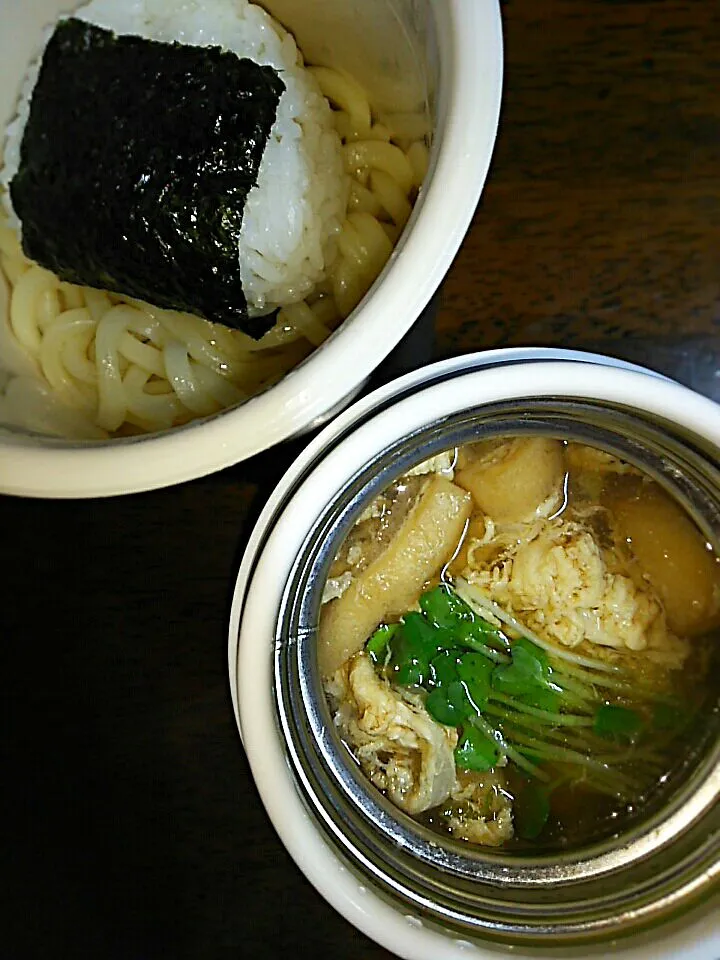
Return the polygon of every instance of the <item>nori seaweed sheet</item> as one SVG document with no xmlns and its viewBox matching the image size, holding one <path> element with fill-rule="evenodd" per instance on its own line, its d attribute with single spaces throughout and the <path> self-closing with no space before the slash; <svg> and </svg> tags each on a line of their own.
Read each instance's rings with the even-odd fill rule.
<svg viewBox="0 0 720 960">
<path fill-rule="evenodd" d="M 272 325 L 273 317 L 249 319 L 240 276 L 238 240 L 246 197 L 256 183 L 261 159 L 285 86 L 276 71 L 216 47 L 187 46 L 117 35 L 73 17 L 59 23 L 46 48 L 21 146 L 21 164 L 9 187 L 13 205 L 22 223 L 25 254 L 69 282 L 98 287 L 147 301 L 158 306 L 187 311 L 260 337 Z"/>
</svg>

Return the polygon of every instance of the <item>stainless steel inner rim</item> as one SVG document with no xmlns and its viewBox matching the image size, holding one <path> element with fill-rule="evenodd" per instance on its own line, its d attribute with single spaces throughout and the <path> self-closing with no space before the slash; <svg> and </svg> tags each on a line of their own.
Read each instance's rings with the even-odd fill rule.
<svg viewBox="0 0 720 960">
<path fill-rule="evenodd" d="M 378 453 L 320 512 L 290 573 L 278 618 L 275 642 L 275 691 L 278 721 L 299 791 L 323 833 L 344 859 L 397 905 L 464 934 L 475 933 L 511 942 L 584 941 L 613 937 L 652 924 L 709 895 L 720 875 L 720 703 L 697 734 L 697 750 L 677 776 L 664 804 L 648 808 L 621 836 L 609 836 L 586 848 L 533 857 L 470 847 L 432 833 L 395 808 L 363 775 L 335 732 L 318 675 L 315 640 L 322 590 L 336 550 L 368 502 L 413 465 L 441 451 L 474 439 L 540 433 L 596 444 L 641 467 L 682 502 L 716 550 L 720 547 L 720 473 L 713 452 L 696 437 L 678 435 L 678 430 L 627 409 L 573 399 L 507 401 L 460 413 L 400 440 Z"/>
</svg>

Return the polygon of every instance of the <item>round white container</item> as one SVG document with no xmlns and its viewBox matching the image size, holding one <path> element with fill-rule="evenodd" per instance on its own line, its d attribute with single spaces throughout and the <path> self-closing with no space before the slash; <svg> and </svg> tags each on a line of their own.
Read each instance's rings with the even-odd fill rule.
<svg viewBox="0 0 720 960">
<path fill-rule="evenodd" d="M 135 438 L 81 443 L 58 440 L 3 427 L 0 415 L 0 492 L 21 495 L 59 497 L 104 496 L 156 488 L 201 476 L 238 462 L 281 441 L 324 423 L 356 395 L 372 372 L 412 327 L 442 280 L 466 232 L 486 178 L 496 134 L 502 86 L 502 39 L 498 0 L 267 0 L 263 5 L 295 33 L 308 59 L 350 69 L 371 91 L 375 100 L 408 110 L 419 96 L 429 98 L 434 120 L 434 142 L 429 173 L 410 222 L 383 273 L 355 311 L 325 343 L 278 384 L 240 406 L 170 431 Z M 42 44 L 43 29 L 72 6 L 63 0 L 0 0 L 0 116 L 4 122 L 11 117 L 23 73 Z M 0 337 L 0 414 L 2 409 L 3 365 L 10 366 L 7 346 Z M 7 292 L 0 288 L 0 332 L 6 329 Z"/>
<path fill-rule="evenodd" d="M 315 438 L 288 471 L 270 498 L 250 538 L 237 578 L 229 627 L 229 678 L 237 722 L 261 798 L 283 843 L 306 876 L 333 907 L 368 936 L 407 960 L 464 960 L 469 956 L 495 958 L 506 951 L 497 944 L 460 938 L 388 900 L 326 840 L 315 815 L 302 800 L 277 715 L 273 642 L 293 565 L 317 519 L 334 496 L 385 446 L 460 411 L 499 401 L 521 398 L 577 398 L 626 405 L 700 436 L 720 451 L 720 406 L 653 372 L 595 355 L 556 350 L 517 349 L 467 356 L 436 364 L 397 380 L 352 406 Z M 558 947 L 552 956 L 580 958 L 613 956 L 627 960 L 716 960 L 720 955 L 720 912 L 716 901 L 652 931 L 598 946 Z M 516 957 L 549 956 L 518 945 L 510 954 Z"/>
</svg>

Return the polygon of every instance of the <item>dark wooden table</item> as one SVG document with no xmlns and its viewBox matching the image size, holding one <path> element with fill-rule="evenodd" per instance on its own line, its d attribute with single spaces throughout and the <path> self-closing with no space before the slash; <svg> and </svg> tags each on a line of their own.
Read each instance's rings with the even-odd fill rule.
<svg viewBox="0 0 720 960">
<path fill-rule="evenodd" d="M 319 898 L 286 855 L 260 806 L 235 729 L 226 672 L 226 626 L 230 593 L 240 552 L 263 498 L 294 451 L 291 446 L 209 478 L 169 490 L 106 501 L 62 503 L 0 499 L 3 554 L 2 646 L 6 653 L 3 791 L 11 810 L 4 820 L 1 957 L 114 958 L 121 960 L 260 957 L 375 958 L 390 956 L 349 927 Z M 471 231 L 445 285 L 437 325 L 436 356 L 506 344 L 534 343 L 598 347 L 663 369 L 718 397 L 720 293 L 720 6 L 711 0 L 508 0 L 504 7 L 507 55 L 505 104 L 494 166 Z"/>
</svg>

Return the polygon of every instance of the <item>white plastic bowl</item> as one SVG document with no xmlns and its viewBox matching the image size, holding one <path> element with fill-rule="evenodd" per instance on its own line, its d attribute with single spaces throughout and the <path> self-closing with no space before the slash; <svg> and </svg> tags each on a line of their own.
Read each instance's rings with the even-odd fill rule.
<svg viewBox="0 0 720 960">
<path fill-rule="evenodd" d="M 301 870 L 333 907 L 367 935 L 407 960 L 465 960 L 468 956 L 493 960 L 503 948 L 477 940 L 471 943 L 426 922 L 408 910 L 400 910 L 373 890 L 372 883 L 349 867 L 330 845 L 300 796 L 276 713 L 272 638 L 276 635 L 278 615 L 294 563 L 319 516 L 354 476 L 383 448 L 457 412 L 502 400 L 564 396 L 626 405 L 695 433 L 720 450 L 720 406 L 672 381 L 636 366 L 590 354 L 535 348 L 492 351 L 435 364 L 393 382 L 353 405 L 317 436 L 287 472 L 271 496 L 251 536 L 238 573 L 229 626 L 229 676 L 236 719 L 260 795 L 279 836 Z M 716 908 L 696 911 L 649 934 L 622 939 L 613 944 L 559 948 L 553 956 L 577 959 L 612 955 L 619 960 L 716 960 L 720 955 L 720 917 Z M 550 955 L 516 946 L 511 956 L 526 958 Z"/>
<path fill-rule="evenodd" d="M 268 0 L 263 4 L 297 34 L 303 47 L 314 47 L 328 60 L 327 40 L 340 58 L 361 52 L 368 84 L 389 62 L 399 84 L 396 94 L 402 100 L 402 78 L 407 72 L 394 51 L 400 49 L 398 11 L 404 9 L 420 28 L 429 25 L 427 49 L 416 51 L 431 73 L 437 73 L 435 143 L 427 181 L 408 228 L 385 271 L 357 309 L 322 347 L 278 384 L 239 407 L 167 432 L 129 439 L 76 443 L 0 430 L 0 492 L 28 496 L 65 497 L 104 496 L 157 488 L 214 472 L 325 422 L 357 394 L 371 373 L 410 329 L 440 284 L 466 232 L 486 178 L 496 134 L 502 86 L 502 39 L 498 0 L 303 0 Z M 24 69 L 40 46 L 43 26 L 73 7 L 72 0 L 0 0 L 0 117 L 10 118 Z M 0 289 L 0 327 L 5 323 L 6 297 Z M 320 32 L 325 21 L 332 29 L 324 39 Z"/>
</svg>

